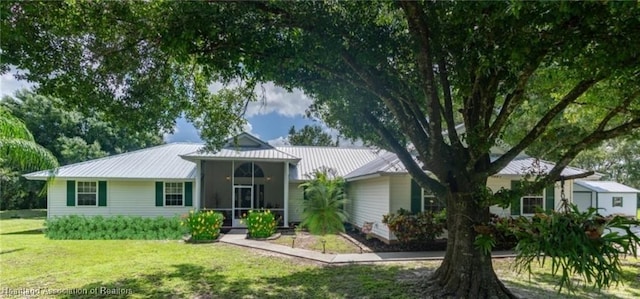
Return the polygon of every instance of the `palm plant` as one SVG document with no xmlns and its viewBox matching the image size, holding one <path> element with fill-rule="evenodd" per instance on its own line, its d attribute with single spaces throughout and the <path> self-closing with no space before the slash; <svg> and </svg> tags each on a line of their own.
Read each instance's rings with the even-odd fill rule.
<svg viewBox="0 0 640 299">
<path fill-rule="evenodd" d="M 345 231 L 344 224 L 348 216 L 344 208 L 346 202 L 346 198 L 344 190 L 345 186 L 345 182 L 343 178 L 335 176 L 330 170 L 324 169 L 315 172 L 311 180 L 299 186 L 304 189 L 304 195 L 305 195 L 302 226 L 307 228 L 310 233 L 318 235 L 332 234 Z"/>
<path fill-rule="evenodd" d="M 53 169 L 58 167 L 58 162 L 51 152 L 36 143 L 33 136 L 23 122 L 14 116 L 4 108 L 0 106 L 0 165 L 17 170 L 26 171 L 40 169 Z"/>
</svg>

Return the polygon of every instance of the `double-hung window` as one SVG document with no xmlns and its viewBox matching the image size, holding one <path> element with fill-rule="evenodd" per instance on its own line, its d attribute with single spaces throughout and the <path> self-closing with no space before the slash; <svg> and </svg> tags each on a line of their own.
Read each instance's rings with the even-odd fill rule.
<svg viewBox="0 0 640 299">
<path fill-rule="evenodd" d="M 542 195 L 526 195 L 521 198 L 521 206 L 522 210 L 521 214 L 524 215 L 531 215 L 535 213 L 537 209 L 543 209 L 544 205 L 544 199 Z"/>
<path fill-rule="evenodd" d="M 77 206 L 97 206 L 97 182 L 77 181 Z"/>
<path fill-rule="evenodd" d="M 184 206 L 184 182 L 165 182 L 165 206 Z"/>
</svg>

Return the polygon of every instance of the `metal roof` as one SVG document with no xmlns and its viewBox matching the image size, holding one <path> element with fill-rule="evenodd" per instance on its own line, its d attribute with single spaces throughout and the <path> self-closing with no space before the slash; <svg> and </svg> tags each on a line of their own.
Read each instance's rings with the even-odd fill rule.
<svg viewBox="0 0 640 299">
<path fill-rule="evenodd" d="M 535 173 L 542 173 L 546 174 L 555 166 L 553 163 L 549 162 L 526 156 L 525 156 L 514 159 L 507 166 L 498 172 L 498 175 L 523 175 L 534 172 Z M 561 173 L 561 175 L 565 176 L 581 174 L 586 172 L 586 170 L 568 166 Z"/>
<path fill-rule="evenodd" d="M 640 190 L 635 189 L 631 187 L 615 182 L 611 181 L 591 181 L 575 180 L 574 183 L 590 190 L 598 192 L 621 193 L 640 193 Z"/>
<path fill-rule="evenodd" d="M 377 174 L 408 173 L 407 169 L 395 154 L 387 152 L 379 157 L 375 160 L 359 168 L 345 176 L 346 179 L 351 179 L 359 177 Z M 529 173 L 533 170 L 537 170 L 538 173 L 548 173 L 553 167 L 555 164 L 526 156 L 521 156 L 511 161 L 505 168 L 498 172 L 498 175 L 516 175 L 520 176 Z M 580 174 L 587 171 L 573 167 L 566 167 L 560 174 L 566 176 Z"/>
<path fill-rule="evenodd" d="M 355 170 L 375 160 L 381 155 L 387 152 L 369 148 L 353 148 L 331 147 L 301 146 L 280 146 L 275 148 L 277 149 L 300 158 L 300 162 L 295 167 L 290 169 L 290 180 L 307 180 L 317 170 L 324 168 L 330 168 L 335 170 L 336 174 L 343 177 Z"/>
<path fill-rule="evenodd" d="M 192 162 L 183 159 L 179 156 L 196 151 L 202 147 L 202 144 L 177 143 L 172 143 L 135 151 L 68 165 L 60 167 L 57 171 L 56 177 L 69 179 L 78 178 L 86 178 L 105 179 L 109 178 L 126 179 L 194 179 L 196 176 L 196 165 Z M 23 175 L 29 179 L 46 179 L 50 171 L 40 171 Z"/>
<path fill-rule="evenodd" d="M 352 179 L 356 178 L 370 175 L 374 174 L 391 173 L 408 173 L 403 163 L 399 159 L 395 153 L 385 152 L 376 159 L 353 171 L 346 175 L 344 179 Z"/>
<path fill-rule="evenodd" d="M 294 163 L 298 163 L 301 158 L 276 149 L 244 148 L 233 149 L 229 148 L 224 148 L 214 153 L 212 152 L 203 152 L 199 150 L 191 153 L 181 155 L 182 158 L 192 161 L 199 160 L 227 160 L 232 159 L 245 160 L 254 160 L 252 161 L 263 160 L 288 161 Z"/>
</svg>

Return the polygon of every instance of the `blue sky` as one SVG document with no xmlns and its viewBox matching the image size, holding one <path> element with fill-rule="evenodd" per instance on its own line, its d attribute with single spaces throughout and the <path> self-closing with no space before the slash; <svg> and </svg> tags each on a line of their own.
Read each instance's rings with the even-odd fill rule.
<svg viewBox="0 0 640 299">
<path fill-rule="evenodd" d="M 293 125 L 300 128 L 308 124 L 318 124 L 323 126 L 327 132 L 335 134 L 321 123 L 304 117 L 305 111 L 313 101 L 301 91 L 297 90 L 289 92 L 270 83 L 262 84 L 260 89 L 264 96 L 265 101 L 250 103 L 247 109 L 246 116 L 248 122 L 245 128 L 246 131 L 265 141 L 281 145 L 288 134 L 289 128 Z M 198 132 L 193 125 L 183 118 L 178 118 L 172 134 L 165 134 L 165 142 L 201 142 Z M 30 88 L 30 83 L 16 80 L 11 72 L 0 75 L 0 97 L 7 95 L 13 95 L 15 91 L 24 88 Z M 218 84 L 214 84 L 211 90 L 215 91 L 223 86 Z"/>
</svg>

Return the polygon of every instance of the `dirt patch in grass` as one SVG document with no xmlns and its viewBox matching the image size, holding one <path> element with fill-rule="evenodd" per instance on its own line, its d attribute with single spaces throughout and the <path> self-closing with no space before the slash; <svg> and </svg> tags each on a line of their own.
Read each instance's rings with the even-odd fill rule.
<svg viewBox="0 0 640 299">
<path fill-rule="evenodd" d="M 360 253 L 364 251 L 359 245 L 340 235 L 333 235 L 333 234 L 322 236 L 313 235 L 305 231 L 296 232 L 291 230 L 280 230 L 281 236 L 277 239 L 267 241 L 272 243 L 302 249 L 312 250 L 329 254 Z"/>
</svg>

